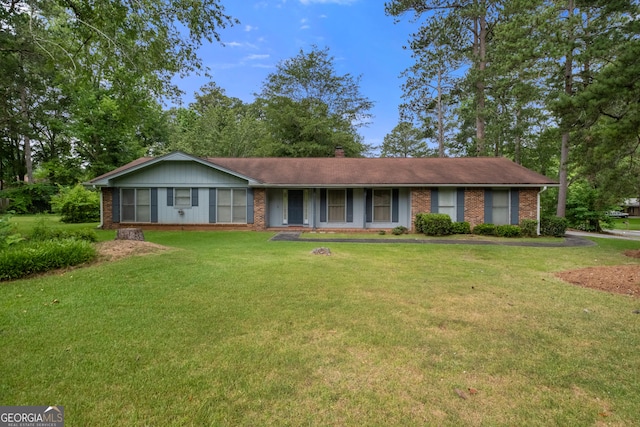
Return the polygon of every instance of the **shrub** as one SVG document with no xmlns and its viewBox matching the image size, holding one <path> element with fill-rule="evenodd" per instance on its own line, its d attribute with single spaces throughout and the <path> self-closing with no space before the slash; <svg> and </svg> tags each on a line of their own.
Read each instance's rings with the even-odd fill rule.
<svg viewBox="0 0 640 427">
<path fill-rule="evenodd" d="M 536 220 L 528 219 L 523 219 L 520 224 L 521 232 L 522 230 L 522 235 L 526 237 L 536 237 L 537 235 L 537 227 L 538 223 Z"/>
<path fill-rule="evenodd" d="M 521 228 L 517 225 L 498 225 L 495 230 L 496 236 L 501 237 L 509 237 L 507 238 L 516 237 L 520 237 L 522 233 Z"/>
<path fill-rule="evenodd" d="M 471 230 L 469 222 L 463 221 L 465 222 L 454 222 L 452 225 L 452 233 L 455 234 L 471 234 Z"/>
<path fill-rule="evenodd" d="M 61 214 L 61 221 L 68 223 L 82 223 L 99 221 L 100 217 L 100 203 L 98 194 L 94 191 L 89 190 L 79 184 L 74 187 L 69 189 L 62 188 L 58 194 L 52 198 L 52 204 L 54 211 Z"/>
<path fill-rule="evenodd" d="M 407 227 L 403 226 L 397 226 L 392 230 L 392 234 L 397 235 L 399 235 L 406 234 L 408 231 Z"/>
<path fill-rule="evenodd" d="M 16 233 L 13 226 L 9 221 L 11 217 L 10 215 L 0 216 L 0 249 L 6 248 L 6 247 L 24 240 L 24 238 L 18 233 Z"/>
<path fill-rule="evenodd" d="M 384 230 L 379 230 L 378 233 L 378 235 L 386 235 L 386 231 Z"/>
<path fill-rule="evenodd" d="M 96 242 L 98 239 L 97 233 L 93 230 L 88 229 L 72 230 L 64 230 L 50 227 L 43 222 L 39 222 L 32 230 L 28 237 L 32 241 L 60 240 L 65 239 L 69 239 L 82 240 L 90 242 Z"/>
<path fill-rule="evenodd" d="M 564 237 L 568 224 L 567 219 L 555 216 L 550 217 L 546 217 L 541 220 L 540 226 L 541 230 L 540 231 L 542 236 Z"/>
<path fill-rule="evenodd" d="M 431 236 L 439 236 L 452 234 L 452 222 L 449 216 L 450 215 L 433 213 L 423 213 L 416 215 L 416 229 L 425 234 Z"/>
<path fill-rule="evenodd" d="M 20 244 L 0 252 L 0 280 L 7 280 L 19 278 L 31 274 L 43 272 L 58 268 L 76 265 L 93 260 L 97 255 L 96 250 L 90 242 L 71 239 L 65 240 L 53 240 Z"/>
<path fill-rule="evenodd" d="M 496 226 L 493 224 L 488 223 L 490 224 L 480 224 L 476 225 L 473 229 L 473 234 L 482 235 L 492 236 L 496 235 Z"/>
<path fill-rule="evenodd" d="M 0 197 L 10 199 L 9 208 L 16 213 L 21 214 L 33 214 L 51 212 L 51 198 L 57 191 L 57 187 L 44 184 L 23 184 L 16 187 L 0 191 Z"/>
</svg>

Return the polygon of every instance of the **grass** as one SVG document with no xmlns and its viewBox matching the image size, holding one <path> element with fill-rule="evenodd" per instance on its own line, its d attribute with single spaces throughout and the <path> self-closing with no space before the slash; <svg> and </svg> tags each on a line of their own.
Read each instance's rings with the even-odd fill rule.
<svg viewBox="0 0 640 427">
<path fill-rule="evenodd" d="M 597 239 L 598 245 L 584 248 L 534 248 L 497 246 L 330 243 L 332 256 L 311 256 L 314 242 L 269 242 L 271 234 L 254 232 L 145 232 L 146 240 L 176 248 L 170 251 L 0 284 L 0 334 L 4 354 L 0 360 L 0 401 L 5 405 L 64 405 L 67 425 L 171 425 L 179 426 L 236 425 L 633 425 L 639 418 L 640 317 L 632 312 L 640 308 L 638 299 L 571 286 L 553 277 L 556 271 L 589 266 L 639 263 L 622 255 L 624 249 L 639 249 L 640 242 Z M 466 392 L 467 399 L 460 398 L 455 389 Z"/>
<path fill-rule="evenodd" d="M 640 218 L 629 218 L 625 219 L 613 219 L 613 228 L 623 230 L 640 230 Z"/>
<path fill-rule="evenodd" d="M 524 237 L 512 238 L 504 238 L 500 237 L 471 234 L 455 234 L 443 236 L 430 236 L 423 234 L 410 233 L 408 234 L 395 235 L 391 233 L 380 234 L 376 232 L 341 233 L 337 232 L 331 232 L 315 231 L 313 232 L 304 232 L 300 234 L 300 239 L 369 239 L 392 240 L 396 239 L 415 240 L 436 240 L 440 241 L 444 240 L 461 241 L 480 241 L 503 242 L 526 242 L 549 243 L 555 243 L 559 244 L 563 242 L 563 239 L 552 237 L 542 237 L 528 238 Z"/>
</svg>

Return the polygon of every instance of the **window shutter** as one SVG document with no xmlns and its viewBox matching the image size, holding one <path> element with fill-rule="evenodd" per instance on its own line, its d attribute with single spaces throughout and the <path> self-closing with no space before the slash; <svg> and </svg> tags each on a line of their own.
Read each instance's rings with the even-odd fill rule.
<svg viewBox="0 0 640 427">
<path fill-rule="evenodd" d="M 326 222 L 327 220 L 327 190 L 327 188 L 320 189 L 320 222 Z"/>
<path fill-rule="evenodd" d="M 209 223 L 216 223 L 216 188 L 209 188 Z"/>
<path fill-rule="evenodd" d="M 399 221 L 399 189 L 395 188 L 396 189 L 392 189 L 392 222 L 394 222 L 395 223 Z"/>
<path fill-rule="evenodd" d="M 373 211 L 373 189 L 369 189 L 371 188 L 365 190 L 366 194 L 365 204 L 366 214 L 366 222 L 371 222 L 373 221 L 372 217 Z"/>
<path fill-rule="evenodd" d="M 115 223 L 119 223 L 120 221 L 120 189 L 118 188 L 112 188 L 112 222 Z"/>
<path fill-rule="evenodd" d="M 254 224 L 254 189 L 252 188 L 247 188 L 247 224 Z"/>
<path fill-rule="evenodd" d="M 430 212 L 433 213 L 438 213 L 439 200 L 438 193 L 438 188 L 432 188 L 431 191 L 431 205 Z"/>
<path fill-rule="evenodd" d="M 173 188 L 171 187 L 169 187 L 166 189 L 167 193 L 167 206 L 172 206 L 174 205 L 173 200 Z"/>
<path fill-rule="evenodd" d="M 197 188 L 192 188 L 191 191 L 191 205 L 194 206 L 198 206 L 199 200 L 199 189 Z"/>
<path fill-rule="evenodd" d="M 519 225 L 519 189 L 511 189 L 510 196 L 510 201 L 511 225 Z"/>
<path fill-rule="evenodd" d="M 457 222 L 461 222 L 465 221 L 464 212 L 465 207 L 464 205 L 465 193 L 465 189 L 463 188 L 458 188 L 457 191 L 457 199 L 456 210 L 457 210 L 456 214 L 457 218 L 456 220 Z"/>
<path fill-rule="evenodd" d="M 353 190 L 354 189 L 350 188 L 346 190 L 346 220 L 349 224 L 353 222 Z"/>
<path fill-rule="evenodd" d="M 151 206 L 150 219 L 152 223 L 157 223 L 158 221 L 158 189 L 156 188 L 152 188 L 151 191 Z"/>
<path fill-rule="evenodd" d="M 485 189 L 484 206 L 484 224 L 488 224 L 492 223 L 493 219 L 492 217 L 493 201 L 493 197 L 492 190 L 490 189 Z"/>
</svg>

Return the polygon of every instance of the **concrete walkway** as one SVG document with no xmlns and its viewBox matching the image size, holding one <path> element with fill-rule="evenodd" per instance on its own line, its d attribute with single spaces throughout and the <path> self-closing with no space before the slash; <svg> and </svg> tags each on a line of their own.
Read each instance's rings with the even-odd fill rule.
<svg viewBox="0 0 640 427">
<path fill-rule="evenodd" d="M 562 241 L 557 242 L 546 242 L 524 241 L 516 238 L 511 240 L 498 241 L 478 240 L 461 240 L 439 239 L 408 239 L 392 238 L 386 239 L 332 238 L 328 237 L 316 238 L 300 238 L 300 232 L 281 232 L 270 239 L 274 241 L 303 242 L 338 243 L 375 243 L 379 244 L 390 243 L 417 244 L 442 244 L 465 245 L 486 245 L 509 246 L 532 247 L 585 247 L 595 245 L 595 242 L 585 238 L 583 235 L 573 235 L 568 232 L 566 236 Z M 586 236 L 592 236 L 592 233 L 585 233 Z M 600 235 L 593 235 L 593 237 L 600 237 Z M 611 237 L 609 236 L 603 235 L 603 237 Z"/>
</svg>

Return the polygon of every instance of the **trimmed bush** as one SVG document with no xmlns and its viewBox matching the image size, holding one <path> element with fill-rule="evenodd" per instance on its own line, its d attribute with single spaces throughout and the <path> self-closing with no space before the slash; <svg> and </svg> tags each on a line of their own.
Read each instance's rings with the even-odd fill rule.
<svg viewBox="0 0 640 427">
<path fill-rule="evenodd" d="M 452 234 L 452 229 L 453 227 L 450 215 L 433 213 L 422 213 L 417 215 L 416 216 L 416 229 L 425 234 L 431 236 L 440 236 Z"/>
<path fill-rule="evenodd" d="M 536 220 L 528 219 L 523 219 L 520 224 L 521 232 L 522 230 L 522 235 L 526 237 L 537 237 L 537 224 L 538 224 Z"/>
<path fill-rule="evenodd" d="M 501 237 L 505 237 L 509 238 L 516 237 L 520 237 L 522 233 L 521 228 L 517 225 L 498 225 L 495 230 L 496 236 Z"/>
<path fill-rule="evenodd" d="M 406 234 L 408 231 L 407 227 L 403 226 L 397 226 L 392 230 L 392 234 L 397 235 L 399 235 Z"/>
<path fill-rule="evenodd" d="M 89 190 L 79 184 L 70 189 L 61 189 L 59 193 L 53 197 L 51 201 L 54 212 L 61 213 L 61 222 L 70 223 L 83 223 L 100 221 L 100 203 L 98 194 L 94 191 Z"/>
<path fill-rule="evenodd" d="M 27 276 L 31 274 L 45 272 L 54 269 L 76 265 L 91 261 L 98 255 L 92 243 L 73 239 L 53 240 L 16 245 L 0 253 L 0 280 L 9 280 Z"/>
<path fill-rule="evenodd" d="M 469 222 L 463 221 L 465 222 L 454 222 L 452 225 L 452 233 L 455 234 L 471 234 L 471 230 Z"/>
<path fill-rule="evenodd" d="M 568 224 L 567 219 L 555 216 L 542 218 L 540 225 L 541 230 L 540 231 L 542 236 L 564 237 Z"/>
<path fill-rule="evenodd" d="M 473 229 L 473 234 L 481 235 L 494 236 L 496 235 L 496 226 L 493 224 L 488 223 L 490 224 L 480 224 L 476 225 Z"/>
</svg>

